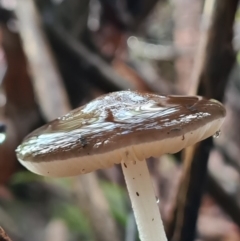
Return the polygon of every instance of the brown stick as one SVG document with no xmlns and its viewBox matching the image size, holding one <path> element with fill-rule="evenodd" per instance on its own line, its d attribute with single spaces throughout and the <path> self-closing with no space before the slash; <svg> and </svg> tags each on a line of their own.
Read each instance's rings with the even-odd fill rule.
<svg viewBox="0 0 240 241">
<path fill-rule="evenodd" d="M 239 198 L 235 195 L 232 194 L 218 182 L 214 176 L 209 173 L 207 179 L 207 183 L 206 187 L 208 192 L 212 196 L 222 209 L 223 210 L 227 213 L 234 222 L 240 227 L 240 205 Z"/>
<path fill-rule="evenodd" d="M 204 95 L 211 98 L 222 100 L 229 73 L 235 61 L 235 55 L 232 44 L 233 28 L 234 19 L 238 4 L 238 0 L 226 1 L 216 1 L 214 9 L 212 24 L 208 35 L 206 49 L 202 49 L 207 53 L 204 58 L 201 70 L 199 76 L 200 85 L 198 89 L 198 94 Z M 213 145 L 212 140 L 209 139 L 204 141 L 195 148 L 188 149 L 186 153 L 191 152 L 191 156 L 185 164 L 189 167 L 185 173 L 179 189 L 176 208 L 175 208 L 172 222 L 169 226 L 168 234 L 169 238 L 173 238 L 174 241 L 193 241 L 195 234 L 195 230 L 197 217 L 204 186 L 208 160 L 210 151 Z"/>
<path fill-rule="evenodd" d="M 177 49 L 182 48 L 195 48 L 198 42 L 199 36 L 199 22 L 201 10 L 201 1 L 195 0 L 173 0 L 174 8 L 174 20 L 175 24 L 174 35 L 174 39 L 175 45 Z M 177 72 L 177 80 L 176 84 L 179 92 L 183 94 L 188 94 L 189 87 L 192 80 L 190 79 L 191 71 L 193 67 L 193 62 L 194 56 L 192 52 L 188 54 L 182 55 L 177 58 L 175 62 L 175 68 Z"/>
<path fill-rule="evenodd" d="M 33 0 L 23 0 L 18 2 L 16 13 L 20 21 L 20 30 L 25 52 L 27 56 L 32 75 L 32 79 L 35 92 L 37 96 L 38 103 L 45 117 L 48 121 L 57 117 L 65 114 L 71 110 L 67 94 L 64 88 L 61 78 L 54 61 L 47 41 L 41 27 L 40 21 L 37 10 L 35 7 Z M 90 176 L 86 175 L 81 177 L 82 181 L 87 185 L 82 185 L 82 193 L 84 197 L 79 194 L 77 189 L 76 193 L 79 198 L 79 203 L 82 204 L 81 198 L 93 198 L 94 194 L 98 193 L 98 199 L 100 195 L 104 207 L 103 209 L 95 199 L 84 203 L 84 207 L 80 208 L 85 208 L 89 211 L 88 213 L 89 219 L 96 235 L 96 240 L 105 240 L 106 234 L 110 240 L 118 240 L 119 236 L 118 236 L 116 224 L 110 213 L 107 201 L 98 184 L 96 175 L 93 172 Z M 92 216 L 90 210 L 95 210 L 100 213 L 101 211 L 101 221 L 94 219 L 95 216 Z M 91 182 L 91 188 L 87 187 Z"/>
<path fill-rule="evenodd" d="M 80 42 L 74 39 L 65 29 L 58 25 L 52 26 L 47 26 L 48 31 L 49 29 L 49 34 L 56 38 L 65 45 L 68 49 L 72 51 L 79 60 L 79 62 L 83 62 L 88 67 L 88 71 L 91 72 L 91 76 L 93 73 L 96 79 L 94 80 L 100 87 L 104 83 L 105 85 L 110 86 L 111 89 L 115 90 L 136 89 L 136 86 L 132 85 L 130 82 L 123 78 L 114 71 L 108 63 L 103 60 L 103 59 L 93 52 L 89 50 Z"/>
<path fill-rule="evenodd" d="M 28 0 L 21 1 L 17 1 L 17 6 L 15 11 L 19 22 L 20 33 L 22 40 L 25 53 L 28 60 L 28 66 L 29 64 L 33 84 L 35 91 L 42 113 L 47 120 L 51 120 L 57 117 L 67 113 L 71 108 L 66 94 L 64 90 L 63 82 L 60 75 L 58 71 L 45 35 L 42 29 L 40 18 L 36 9 L 32 1 Z"/>
<path fill-rule="evenodd" d="M 102 191 L 99 187 L 97 176 L 93 173 L 88 173 L 90 174 L 80 176 L 75 183 L 75 192 L 80 208 L 84 210 L 91 222 L 91 226 L 93 227 L 95 239 L 98 241 L 120 241 L 121 239 L 117 229 L 110 214 L 109 206 L 106 201 L 105 197 Z"/>
<path fill-rule="evenodd" d="M 0 241 L 11 241 L 11 239 L 9 237 L 3 229 L 4 228 L 0 227 Z"/>
</svg>

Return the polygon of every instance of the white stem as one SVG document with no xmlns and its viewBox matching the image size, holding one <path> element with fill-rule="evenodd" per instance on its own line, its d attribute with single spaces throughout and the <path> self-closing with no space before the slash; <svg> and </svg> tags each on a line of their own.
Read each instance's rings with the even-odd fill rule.
<svg viewBox="0 0 240 241">
<path fill-rule="evenodd" d="M 126 182 L 132 205 L 136 221 L 138 228 L 140 239 L 142 241 L 167 241 L 161 217 L 154 192 L 152 183 L 147 166 L 146 161 L 137 161 L 135 162 L 123 162 L 121 163 Z"/>
</svg>

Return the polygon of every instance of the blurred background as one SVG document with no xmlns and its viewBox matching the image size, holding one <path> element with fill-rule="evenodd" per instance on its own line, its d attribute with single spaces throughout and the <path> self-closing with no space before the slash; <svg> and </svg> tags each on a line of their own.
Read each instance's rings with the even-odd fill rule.
<svg viewBox="0 0 240 241">
<path fill-rule="evenodd" d="M 105 93 L 129 89 L 166 95 L 170 94 L 201 95 L 224 102 L 227 110 L 227 117 L 221 130 L 221 135 L 210 138 L 198 145 L 175 155 L 167 155 L 149 162 L 149 167 L 154 183 L 157 200 L 163 219 L 168 238 L 172 241 L 240 241 L 240 62 L 240 10 L 239 0 L 82 0 L 0 0 L 0 225 L 13 241 L 138 241 L 136 226 L 121 170 L 118 166 L 75 178 L 57 179 L 45 178 L 33 174 L 24 169 L 18 162 L 15 155 L 15 149 L 25 136 L 36 128 Z M 0 240 L 10 240 L 0 231 Z"/>
</svg>

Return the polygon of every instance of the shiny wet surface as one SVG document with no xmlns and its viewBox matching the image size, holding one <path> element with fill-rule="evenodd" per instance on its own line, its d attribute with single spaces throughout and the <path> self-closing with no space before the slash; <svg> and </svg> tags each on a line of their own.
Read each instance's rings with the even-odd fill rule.
<svg viewBox="0 0 240 241">
<path fill-rule="evenodd" d="M 102 153 L 128 145 L 136 144 L 178 136 L 184 135 L 185 133 L 193 131 L 211 121 L 224 117 L 226 113 L 224 108 L 219 102 L 198 97 L 180 96 L 160 96 L 152 94 L 143 94 L 131 91 L 122 91 L 109 94 L 96 99 L 86 105 L 72 111 L 68 114 L 51 122 L 35 131 L 24 139 L 22 144 L 18 147 L 17 152 L 18 158 L 23 160 L 39 162 L 88 155 L 92 155 L 98 153 Z"/>
</svg>

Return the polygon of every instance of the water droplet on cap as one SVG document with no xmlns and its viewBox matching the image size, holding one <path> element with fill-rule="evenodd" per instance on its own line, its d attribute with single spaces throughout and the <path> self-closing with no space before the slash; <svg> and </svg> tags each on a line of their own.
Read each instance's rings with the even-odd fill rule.
<svg viewBox="0 0 240 241">
<path fill-rule="evenodd" d="M 158 204 L 160 201 L 159 197 L 156 196 L 156 203 Z"/>
<path fill-rule="evenodd" d="M 218 130 L 213 136 L 213 138 L 219 138 L 220 134 L 221 134 L 221 130 Z"/>
</svg>

